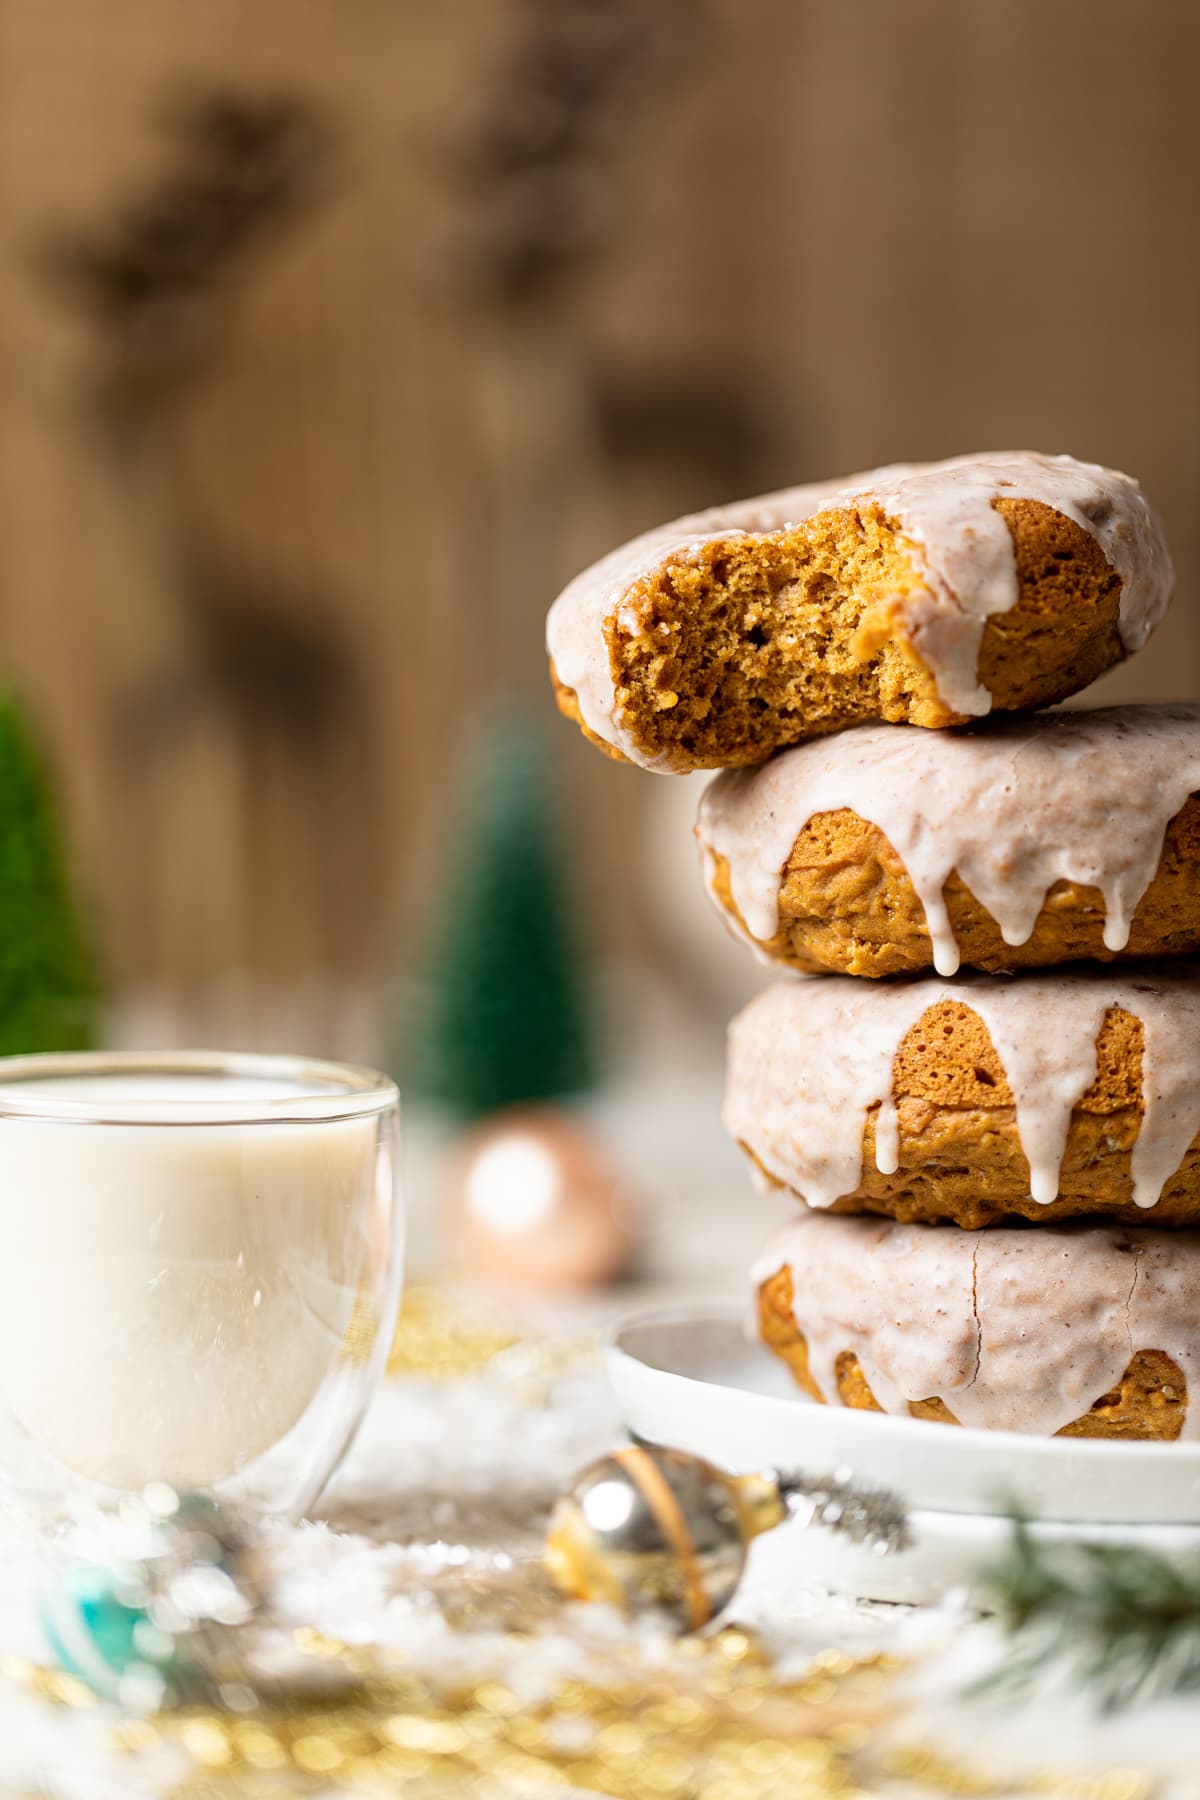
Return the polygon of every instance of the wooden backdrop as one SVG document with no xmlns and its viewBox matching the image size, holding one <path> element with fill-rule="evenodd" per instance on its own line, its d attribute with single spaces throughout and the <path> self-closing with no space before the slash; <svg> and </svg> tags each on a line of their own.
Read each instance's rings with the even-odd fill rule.
<svg viewBox="0 0 1200 1800">
<path fill-rule="evenodd" d="M 1200 451 L 1200 109 L 1194 104 L 1200 13 L 1191 0 L 706 0 L 684 7 L 606 107 L 576 171 L 533 159 L 523 188 L 501 178 L 509 140 L 535 135 L 546 88 L 548 9 L 522 0 L 202 0 L 0 0 L 0 663 L 36 702 L 65 783 L 72 835 L 119 993 L 157 1006 L 171 1029 L 255 1033 L 256 994 L 290 994 L 313 1047 L 359 1048 L 370 1038 L 373 997 L 428 918 L 454 821 L 449 777 L 472 711 L 493 688 L 515 689 L 545 713 L 540 625 L 548 599 L 579 562 L 666 512 L 819 474 L 985 446 L 1065 449 L 1137 471 L 1169 524 L 1181 582 L 1174 616 L 1142 658 L 1105 684 L 1109 695 L 1175 697 L 1197 691 Z M 310 129 L 311 187 L 199 304 L 154 309 L 128 334 L 129 292 L 110 293 L 113 257 L 179 175 L 181 116 L 209 95 L 254 106 L 287 103 Z M 601 941 L 636 953 L 649 942 L 635 835 L 647 781 L 607 765 L 563 727 L 556 741 L 579 823 L 575 846 Z M 524 282 L 521 232 L 544 244 L 555 207 L 558 263 Z"/>
</svg>

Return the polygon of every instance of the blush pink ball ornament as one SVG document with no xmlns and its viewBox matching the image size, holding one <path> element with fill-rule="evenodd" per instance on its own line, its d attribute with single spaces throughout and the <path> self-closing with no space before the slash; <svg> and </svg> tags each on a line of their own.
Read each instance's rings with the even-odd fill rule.
<svg viewBox="0 0 1200 1800">
<path fill-rule="evenodd" d="M 545 1293 L 592 1288 L 611 1282 L 628 1267 L 633 1247 L 624 1181 L 589 1128 L 570 1113 L 551 1107 L 514 1108 L 495 1115 L 465 1138 L 451 1176 L 449 1230 L 458 1272 L 470 1280 L 499 1287 Z"/>
</svg>

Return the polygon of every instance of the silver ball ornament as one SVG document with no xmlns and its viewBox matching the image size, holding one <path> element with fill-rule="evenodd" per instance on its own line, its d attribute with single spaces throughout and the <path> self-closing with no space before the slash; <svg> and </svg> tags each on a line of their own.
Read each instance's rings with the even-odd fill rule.
<svg viewBox="0 0 1200 1800">
<path fill-rule="evenodd" d="M 904 1549 L 911 1539 L 903 1505 L 892 1493 L 855 1485 L 848 1472 L 817 1476 L 768 1470 L 740 1476 L 727 1473 L 699 1456 L 658 1446 L 640 1445 L 616 1451 L 587 1467 L 556 1504 L 551 1516 L 545 1551 L 546 1568 L 557 1587 L 568 1597 L 610 1603 L 633 1615 L 655 1615 L 679 1631 L 698 1630 L 726 1608 L 737 1590 L 753 1538 L 790 1518 L 831 1529 L 882 1554 Z"/>
<path fill-rule="evenodd" d="M 669 1449 L 633 1447 L 619 1450 L 589 1466 L 556 1505 L 550 1523 L 546 1555 L 548 1569 L 560 1589 L 575 1598 L 608 1601 L 633 1614 L 655 1614 L 680 1630 L 697 1630 L 727 1606 L 741 1579 L 751 1539 L 786 1516 L 778 1487 L 766 1477 L 732 1477 L 700 1458 Z"/>
</svg>

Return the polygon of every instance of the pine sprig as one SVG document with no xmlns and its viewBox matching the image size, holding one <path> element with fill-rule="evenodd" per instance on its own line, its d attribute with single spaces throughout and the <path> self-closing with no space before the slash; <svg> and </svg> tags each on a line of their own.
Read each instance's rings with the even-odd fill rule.
<svg viewBox="0 0 1200 1800">
<path fill-rule="evenodd" d="M 1102 1710 L 1117 1710 L 1136 1701 L 1200 1691 L 1200 1559 L 1178 1560 L 1150 1551 L 1118 1544 L 1049 1544 L 1037 1542 L 1024 1517 L 1016 1516 L 1009 1552 L 983 1575 L 983 1585 L 1011 1641 L 1003 1663 L 978 1684 L 979 1689 L 1026 1690 L 1058 1671 L 1092 1694 Z"/>
</svg>

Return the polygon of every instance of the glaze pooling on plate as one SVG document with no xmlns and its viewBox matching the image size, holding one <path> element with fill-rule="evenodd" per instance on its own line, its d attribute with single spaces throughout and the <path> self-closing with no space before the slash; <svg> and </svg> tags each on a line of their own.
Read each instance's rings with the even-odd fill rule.
<svg viewBox="0 0 1200 1800">
<path fill-rule="evenodd" d="M 810 1370 L 827 1403 L 837 1404 L 836 1358 L 853 1351 L 876 1401 L 888 1413 L 907 1415 L 909 1402 L 938 1398 L 966 1426 L 1052 1435 L 1088 1412 L 1095 1401 L 1116 1387 L 1136 1352 L 1156 1348 L 1172 1358 L 1186 1377 L 1189 1396 L 1200 1394 L 1200 1232 L 1085 1225 L 965 1232 L 953 1226 L 906 1225 L 855 1216 L 818 1219 L 802 1213 L 773 1239 L 751 1269 L 755 1290 L 786 1265 L 792 1270 L 795 1324 L 806 1340 Z M 1200 1439 L 1200 1407 L 1188 1404 L 1182 1436 Z"/>
<path fill-rule="evenodd" d="M 928 1008 L 947 1000 L 967 1006 L 983 1020 L 1012 1090 L 1019 1139 L 1030 1166 L 1030 1194 L 1041 1205 L 1055 1200 L 1072 1111 L 1097 1078 L 1096 1042 L 1107 1010 L 1119 1008 L 1141 1020 L 1144 1034 L 1142 1073 L 1143 1117 L 1132 1155 L 1133 1203 L 1152 1208 L 1200 1129 L 1200 978 L 1192 965 L 1182 964 L 1165 976 L 1156 969 L 1121 975 L 1105 969 L 1023 974 L 1019 979 L 968 974 L 951 982 L 933 978 L 882 985 L 844 976 L 785 979 L 756 998 L 731 1024 L 724 1119 L 730 1133 L 751 1150 L 767 1173 L 802 1196 L 810 1207 L 827 1208 L 861 1184 L 865 1119 L 874 1106 L 876 1167 L 886 1175 L 899 1167 L 899 1121 L 892 1090 L 893 1059 L 907 1033 Z"/>
<path fill-rule="evenodd" d="M 654 529 L 611 552 L 572 581 L 553 604 L 547 622 L 547 647 L 560 681 L 575 692 L 582 719 L 590 731 L 634 761 L 653 767 L 622 726 L 605 629 L 608 620 L 635 635 L 640 628 L 636 615 L 620 616 L 631 588 L 674 563 L 693 559 L 713 541 L 781 532 L 828 508 L 876 504 L 907 539 L 926 585 L 904 599 L 904 629 L 949 709 L 972 717 L 989 711 L 992 699 L 976 678 L 980 641 L 988 617 L 1012 609 L 1019 597 L 1015 557 L 1008 525 L 992 503 L 998 499 L 1030 499 L 1051 506 L 1090 533 L 1122 580 L 1119 625 L 1122 642 L 1129 653 L 1141 648 L 1169 602 L 1174 575 L 1163 535 L 1135 480 L 1123 474 L 1063 456 L 1013 451 L 955 458 L 932 465 L 894 465 L 832 481 L 805 485 L 691 515 Z"/>
<path fill-rule="evenodd" d="M 936 970 L 947 977 L 957 972 L 960 956 L 944 900 L 944 885 L 954 872 L 996 921 L 1006 944 L 1020 945 L 1030 938 L 1051 886 L 1060 880 L 1099 889 L 1105 901 L 1104 944 L 1113 953 L 1125 948 L 1136 907 L 1155 875 L 1167 826 L 1200 784 L 1200 704 L 1108 708 L 996 719 L 983 726 L 936 733 L 908 725 L 867 726 L 784 750 L 762 766 L 722 772 L 701 797 L 696 829 L 711 892 L 717 856 L 728 863 L 729 885 L 752 947 L 771 941 L 779 927 L 778 895 L 785 863 L 802 828 L 815 815 L 846 808 L 880 829 L 901 859 L 924 910 Z"/>
</svg>

